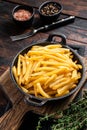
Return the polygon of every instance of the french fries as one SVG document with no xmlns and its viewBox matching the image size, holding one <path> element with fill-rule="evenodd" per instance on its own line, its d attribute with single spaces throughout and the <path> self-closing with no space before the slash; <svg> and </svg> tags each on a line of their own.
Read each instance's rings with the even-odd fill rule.
<svg viewBox="0 0 87 130">
<path fill-rule="evenodd" d="M 56 45 L 52 44 L 54 45 L 40 46 L 33 46 L 27 53 L 23 55 L 19 54 L 17 64 L 16 66 L 13 66 L 12 71 L 14 75 L 16 81 L 23 91 L 26 93 L 32 94 L 37 97 L 47 98 L 51 98 L 58 97 L 62 96 L 68 93 L 77 86 L 78 81 L 81 77 L 81 74 L 79 70 L 83 68 L 82 67 L 77 61 L 73 61 L 73 56 L 72 52 L 68 49 L 67 48 L 63 48 L 60 44 Z"/>
</svg>

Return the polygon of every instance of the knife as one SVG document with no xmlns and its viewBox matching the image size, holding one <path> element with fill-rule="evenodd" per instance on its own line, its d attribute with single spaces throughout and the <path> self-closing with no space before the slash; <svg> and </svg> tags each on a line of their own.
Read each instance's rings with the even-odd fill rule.
<svg viewBox="0 0 87 130">
<path fill-rule="evenodd" d="M 25 33 L 20 35 L 12 36 L 10 36 L 10 37 L 12 41 L 16 41 L 24 39 L 29 37 L 32 36 L 38 32 L 43 30 L 44 31 L 48 30 L 61 25 L 62 23 L 62 25 L 68 23 L 73 22 L 75 20 L 75 16 L 69 16 L 69 17 L 59 20 L 55 22 L 50 23 L 52 24 L 46 25 L 45 25 L 36 29 L 34 29 L 30 32 Z"/>
</svg>

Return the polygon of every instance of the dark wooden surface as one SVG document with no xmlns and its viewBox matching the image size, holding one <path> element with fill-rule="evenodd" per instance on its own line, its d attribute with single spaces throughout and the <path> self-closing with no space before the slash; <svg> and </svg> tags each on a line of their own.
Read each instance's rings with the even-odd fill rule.
<svg viewBox="0 0 87 130">
<path fill-rule="evenodd" d="M 80 6 L 81 10 L 83 9 L 83 14 L 85 14 L 85 20 L 84 18 L 83 20 L 83 15 L 82 16 L 81 14 L 82 18 L 80 18 L 76 17 L 75 22 L 66 26 L 60 27 L 50 31 L 48 31 L 45 33 L 39 33 L 34 36 L 30 38 L 25 39 L 25 40 L 14 42 L 11 41 L 10 36 L 13 35 L 21 34 L 22 33 L 29 30 L 29 29 L 26 30 L 21 28 L 21 29 L 14 24 L 16 23 L 13 22 L 11 13 L 14 6 L 16 6 L 16 4 L 8 3 L 10 2 L 0 1 L 0 75 L 7 69 L 16 53 L 24 47 L 31 43 L 33 39 L 34 41 L 43 38 L 47 38 L 48 34 L 51 33 L 55 33 L 60 32 L 66 35 L 67 39 L 67 43 L 78 44 L 87 44 L 87 14 L 83 7 L 85 7 L 87 4 L 87 2 L 82 0 L 79 0 L 78 4 L 82 2 L 86 3 L 81 5 L 83 6 Z M 29 0 L 27 3 L 27 0 L 23 1 L 25 2 L 21 1 L 20 3 L 24 3 L 24 2 L 28 4 L 32 4 L 34 6 L 38 4 L 39 5 L 42 1 L 39 0 L 35 5 L 35 1 Z M 39 27 L 37 26 L 41 25 L 37 23 L 39 23 L 39 19 L 37 17 L 37 10 L 36 8 L 35 20 L 34 18 L 33 26 Z M 69 12 L 68 10 L 67 14 L 62 14 L 61 17 L 67 17 L 68 14 L 69 15 L 70 10 Z M 70 4 L 70 6 L 69 7 L 73 5 L 67 2 L 61 1 L 61 3 L 66 4 Z M 72 10 L 73 14 L 77 11 L 74 10 Z M 64 10 L 66 10 L 65 6 L 63 6 Z M 77 10 L 78 15 L 80 12 L 80 8 L 78 14 L 78 10 Z M 15 1 L 17 0 L 13 0 L 11 1 Z M 76 2 L 75 0 L 72 2 Z M 76 6 L 77 8 L 77 5 Z"/>
<path fill-rule="evenodd" d="M 76 22 L 65 25 L 66 26 L 56 28 L 49 31 L 43 32 L 38 33 L 32 37 L 20 41 L 12 42 L 10 38 L 11 35 L 15 35 L 23 33 L 29 31 L 31 28 L 24 29 L 19 27 L 13 22 L 11 13 L 13 8 L 14 7 L 18 4 L 17 3 L 28 5 L 35 7 L 35 15 L 33 23 L 33 27 L 37 27 L 42 25 L 38 16 L 38 10 L 37 10 L 39 6 L 44 0 L 36 0 L 38 1 L 32 0 L 0 0 L 0 84 L 1 84 L 6 87 L 6 90 L 9 96 L 12 101 L 13 105 L 12 109 L 11 109 L 5 114 L 0 118 L 0 129 L 3 130 L 16 130 L 17 128 L 17 126 L 25 112 L 32 109 L 43 113 L 48 110 L 49 111 L 51 111 L 44 107 L 43 110 L 43 112 L 41 108 L 38 109 L 38 108 L 26 105 L 25 104 L 23 100 L 23 97 L 18 90 L 17 91 L 13 83 L 10 79 L 9 68 L 13 59 L 14 56 L 23 48 L 30 44 L 31 44 L 32 41 L 36 41 L 41 39 L 45 39 L 47 38 L 49 34 L 56 34 L 59 32 L 65 34 L 67 39 L 67 44 L 78 45 L 84 45 L 85 47 L 84 57 L 87 59 L 87 1 L 85 0 L 72 0 L 74 1 L 69 0 L 65 1 L 66 0 L 60 0 L 58 1 L 63 4 L 63 11 L 59 19 L 62 18 L 66 17 L 70 15 L 75 15 L 76 17 L 75 21 Z M 87 67 L 87 64 L 85 64 L 86 65 Z M 14 87 L 14 92 L 13 90 Z M 19 117 L 17 116 L 20 115 Z"/>
<path fill-rule="evenodd" d="M 85 0 L 72 0 L 74 1 L 70 0 L 66 0 L 68 1 L 62 0 L 54 0 L 52 1 L 56 1 L 62 4 L 63 6 L 63 11 L 61 11 L 65 14 L 73 15 L 83 18 L 87 19 L 87 1 Z M 30 0 L 21 0 L 23 1 L 19 0 L 6 0 L 14 3 L 29 5 L 33 6 L 37 8 L 39 7 L 42 2 L 47 1 L 45 0 L 36 0 L 38 1 L 33 0 L 29 1 Z"/>
<path fill-rule="evenodd" d="M 1 76 L 0 83 L 4 88 L 5 86 L 5 89 L 9 95 L 10 99 L 11 100 L 13 105 L 12 108 L 8 109 L 10 110 L 8 111 L 1 117 L 0 121 L 1 125 L 0 123 L 0 129 L 3 130 L 18 130 L 19 127 L 22 119 L 25 114 L 29 111 L 31 110 L 35 112 L 36 113 L 43 114 L 47 113 L 51 113 L 59 110 L 66 109 L 69 103 L 72 102 L 72 101 L 75 97 L 79 91 L 79 88 L 74 94 L 68 98 L 67 98 L 64 100 L 60 102 L 58 101 L 51 103 L 53 102 L 48 103 L 41 107 L 35 107 L 31 105 L 24 102 L 24 97 L 17 89 L 11 80 L 10 77 L 9 69 L 8 68 L 6 72 L 5 70 L 5 73 Z"/>
</svg>

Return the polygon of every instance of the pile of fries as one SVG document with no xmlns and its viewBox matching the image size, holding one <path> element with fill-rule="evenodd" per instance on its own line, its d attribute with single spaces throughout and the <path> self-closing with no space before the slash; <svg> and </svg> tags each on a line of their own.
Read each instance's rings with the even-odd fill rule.
<svg viewBox="0 0 87 130">
<path fill-rule="evenodd" d="M 78 64 L 77 61 L 73 61 L 73 55 L 69 48 L 63 48 L 62 45 L 58 44 L 54 45 L 53 43 L 52 45 L 42 46 L 37 46 L 39 45 L 33 46 L 27 53 L 23 54 L 25 55 L 19 54 L 17 64 L 12 67 L 12 71 L 14 75 L 16 81 L 23 91 L 26 93 L 32 94 L 37 97 L 44 98 L 50 98 L 59 97 L 69 93 L 70 91 L 76 87 L 78 82 L 81 77 L 81 74 L 79 70 L 82 69 L 82 65 Z"/>
</svg>

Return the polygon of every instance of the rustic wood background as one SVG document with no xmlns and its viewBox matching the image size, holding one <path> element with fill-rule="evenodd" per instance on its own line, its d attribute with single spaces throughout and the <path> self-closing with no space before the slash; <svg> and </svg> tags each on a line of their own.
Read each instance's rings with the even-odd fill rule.
<svg viewBox="0 0 87 130">
<path fill-rule="evenodd" d="M 57 34 L 58 32 L 62 33 L 66 35 L 67 44 L 76 45 L 84 45 L 85 47 L 84 58 L 86 59 L 85 62 L 85 66 L 87 66 L 87 1 L 85 0 L 72 0 L 74 1 L 69 0 L 65 1 L 66 0 L 55 0 L 63 5 L 63 10 L 59 18 L 64 18 L 70 15 L 75 15 L 76 17 L 75 22 L 73 23 L 68 24 L 64 26 L 60 27 L 54 29 L 49 31 L 43 32 L 38 33 L 32 37 L 20 41 L 12 42 L 10 38 L 11 35 L 15 35 L 23 33 L 28 31 L 32 29 L 31 28 L 36 27 L 42 26 L 39 15 L 38 14 L 38 8 L 41 3 L 46 0 L 36 0 L 38 1 L 32 0 L 0 0 L 0 84 L 4 86 L 6 89 L 6 91 L 10 98 L 13 104 L 13 107 L 0 118 L 0 129 L 3 130 L 16 130 L 19 124 L 22 117 L 27 111 L 32 109 L 33 110 L 39 112 L 45 113 L 46 111 L 50 112 L 50 111 L 55 109 L 55 107 L 51 106 L 49 110 L 48 107 L 39 108 L 26 105 L 23 99 L 23 95 L 17 90 L 10 78 L 9 68 L 15 55 L 22 49 L 30 44 L 31 44 L 32 41 L 36 41 L 41 39 L 45 39 L 47 38 L 49 34 Z M 12 17 L 12 13 L 11 15 L 12 9 L 18 4 L 32 5 L 35 9 L 35 15 L 32 27 L 30 28 L 25 29 L 19 27 L 13 22 Z M 67 100 L 67 104 L 70 103 L 70 100 L 72 101 L 75 96 L 74 94 L 69 100 L 68 98 Z M 87 82 L 86 85 L 84 86 L 87 86 Z M 64 104 L 63 105 L 66 107 Z"/>
</svg>

